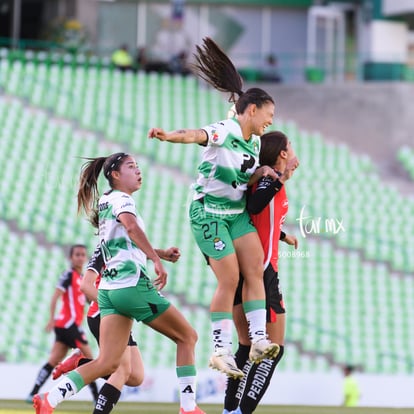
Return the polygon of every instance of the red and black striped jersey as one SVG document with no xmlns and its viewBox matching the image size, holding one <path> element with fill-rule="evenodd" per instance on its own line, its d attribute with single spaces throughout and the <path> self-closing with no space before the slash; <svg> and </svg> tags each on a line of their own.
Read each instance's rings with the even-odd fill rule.
<svg viewBox="0 0 414 414">
<path fill-rule="evenodd" d="M 62 273 L 56 286 L 56 288 L 63 291 L 62 300 L 62 306 L 59 313 L 55 319 L 55 327 L 66 328 L 75 323 L 77 326 L 81 326 L 84 316 L 85 296 L 81 290 L 80 291 L 81 274 L 74 270 L 73 268 Z"/>
</svg>

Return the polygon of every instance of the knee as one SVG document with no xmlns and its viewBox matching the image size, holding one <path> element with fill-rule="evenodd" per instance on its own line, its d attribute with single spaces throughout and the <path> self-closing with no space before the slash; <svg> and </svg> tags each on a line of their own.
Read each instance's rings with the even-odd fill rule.
<svg viewBox="0 0 414 414">
<path fill-rule="evenodd" d="M 139 386 L 143 383 L 144 377 L 144 372 L 142 371 L 135 371 L 137 372 L 132 371 L 129 376 L 126 382 L 126 385 L 133 387 Z"/>
<path fill-rule="evenodd" d="M 226 278 L 218 278 L 218 282 L 217 284 L 216 291 L 221 292 L 225 292 L 234 291 L 236 290 L 239 283 L 239 274 L 235 274 L 234 276 L 230 275 Z"/>
<path fill-rule="evenodd" d="M 198 335 L 195 329 L 193 328 L 191 328 L 188 338 L 188 342 L 189 341 L 191 345 L 195 347 L 196 344 L 198 340 Z"/>
<path fill-rule="evenodd" d="M 255 283 L 257 283 L 258 280 L 262 281 L 263 279 L 263 261 L 260 261 L 256 262 L 250 263 L 249 268 L 244 271 L 242 268 L 242 272 L 244 279 L 244 284 Z"/>
<path fill-rule="evenodd" d="M 130 377 L 132 373 L 132 369 L 130 364 L 128 363 L 123 363 L 115 370 L 122 379 L 124 383 L 126 383 Z"/>
<path fill-rule="evenodd" d="M 190 348 L 195 348 L 196 344 L 198 340 L 198 335 L 194 328 L 190 326 L 187 330 L 180 332 L 180 334 L 176 339 L 177 344 L 179 342 L 183 343 Z"/>
<path fill-rule="evenodd" d="M 100 366 L 101 376 L 104 375 L 110 375 L 114 373 L 119 367 L 120 361 L 118 360 L 101 360 L 100 362 Z"/>
</svg>

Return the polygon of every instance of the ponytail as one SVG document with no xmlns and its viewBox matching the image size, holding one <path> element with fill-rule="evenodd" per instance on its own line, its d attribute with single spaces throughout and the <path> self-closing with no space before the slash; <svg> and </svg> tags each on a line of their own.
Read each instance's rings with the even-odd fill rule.
<svg viewBox="0 0 414 414">
<path fill-rule="evenodd" d="M 87 158 L 83 158 L 88 161 L 82 166 L 79 183 L 79 187 L 77 196 L 78 204 L 78 214 L 83 209 L 94 227 L 98 228 L 98 216 L 97 203 L 99 198 L 98 185 L 98 178 L 102 170 L 112 189 L 113 185 L 112 171 L 118 171 L 123 161 L 128 155 L 127 153 L 121 152 L 110 155 L 109 157 Z"/>
<path fill-rule="evenodd" d="M 196 45 L 197 52 L 194 56 L 196 61 L 197 62 L 191 65 L 195 74 L 210 84 L 216 89 L 222 92 L 230 92 L 229 102 L 235 103 L 237 99 L 236 99 L 235 95 L 241 96 L 243 93 L 242 88 L 243 84 L 242 79 L 232 62 L 220 47 L 210 38 L 207 37 L 203 39 L 203 46 Z"/>
<path fill-rule="evenodd" d="M 82 167 L 79 183 L 79 187 L 77 196 L 78 206 L 78 214 L 83 209 L 87 215 L 92 218 L 96 213 L 96 205 L 99 197 L 98 186 L 98 178 L 100 173 L 107 158 L 108 157 L 100 157 L 96 158 L 84 158 L 88 160 Z M 97 224 L 96 220 L 91 221 L 93 225 Z"/>
<path fill-rule="evenodd" d="M 196 46 L 197 53 L 194 56 L 196 62 L 191 65 L 194 73 L 218 90 L 222 92 L 230 92 L 229 102 L 235 103 L 236 113 L 241 115 L 250 104 L 254 104 L 259 108 L 270 102 L 274 104 L 273 98 L 266 92 L 259 88 L 251 88 L 244 92 L 242 91 L 243 83 L 242 78 L 229 58 L 219 46 L 210 38 L 206 37 L 202 46 Z M 238 95 L 238 100 L 235 96 Z"/>
</svg>

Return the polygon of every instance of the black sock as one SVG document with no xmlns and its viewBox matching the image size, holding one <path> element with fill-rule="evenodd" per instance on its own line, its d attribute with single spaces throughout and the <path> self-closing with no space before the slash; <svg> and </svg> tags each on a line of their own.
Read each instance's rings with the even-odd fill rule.
<svg viewBox="0 0 414 414">
<path fill-rule="evenodd" d="M 41 387 L 47 380 L 51 374 L 52 371 L 54 367 L 48 363 L 46 363 L 40 370 L 35 381 L 35 384 L 30 394 L 31 395 L 33 396 L 38 393 Z"/>
<path fill-rule="evenodd" d="M 94 401 L 97 402 L 98 400 L 99 394 L 96 382 L 92 382 L 88 385 L 93 395 Z"/>
<path fill-rule="evenodd" d="M 78 363 L 78 366 L 80 366 L 89 362 L 93 360 L 94 359 L 85 358 L 81 358 Z M 106 380 L 111 376 L 109 375 L 105 376 L 100 377 Z"/>
<path fill-rule="evenodd" d="M 234 410 L 238 407 L 245 383 L 244 378 L 246 378 L 249 369 L 251 364 L 249 358 L 250 345 L 243 345 L 239 343 L 239 346 L 235 354 L 235 360 L 238 367 L 240 369 L 245 373 L 245 377 L 240 379 L 227 378 L 227 384 L 225 393 L 224 404 L 224 408 L 230 411 Z"/>
<path fill-rule="evenodd" d="M 121 393 L 118 389 L 111 385 L 112 384 L 105 383 L 100 390 L 93 414 L 109 414 L 112 410 L 118 401 L 120 397 Z"/>
<path fill-rule="evenodd" d="M 89 362 L 93 360 L 94 359 L 86 358 L 81 358 L 78 362 L 78 367 Z"/>
<path fill-rule="evenodd" d="M 264 395 L 269 385 L 275 369 L 282 357 L 284 352 L 284 346 L 281 344 L 279 353 L 274 360 L 266 359 L 258 364 L 253 364 L 247 375 L 245 388 L 239 405 L 242 413 L 245 414 L 250 414 L 254 411 Z"/>
</svg>

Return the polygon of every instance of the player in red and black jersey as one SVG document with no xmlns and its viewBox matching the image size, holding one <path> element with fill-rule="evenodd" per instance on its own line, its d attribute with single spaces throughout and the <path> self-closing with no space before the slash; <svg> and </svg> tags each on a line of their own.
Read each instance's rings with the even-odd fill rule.
<svg viewBox="0 0 414 414">
<path fill-rule="evenodd" d="M 80 288 L 83 268 L 87 258 L 87 251 L 84 245 L 77 244 L 71 246 L 69 256 L 71 267 L 61 274 L 52 297 L 50 307 L 50 318 L 46 326 L 46 331 L 49 332 L 54 328 L 55 336 L 55 340 L 47 363 L 43 366 L 39 372 L 32 390 L 27 398 L 27 402 L 32 402 L 33 397 L 39 390 L 49 377 L 56 366 L 63 360 L 70 348 L 79 348 L 87 356 L 92 358 L 92 352 L 81 325 L 83 321 L 84 315 L 85 296 Z M 98 396 L 97 384 L 93 382 L 90 386 L 95 401 Z M 57 316 L 55 318 L 56 307 L 60 298 L 62 301 L 62 306 Z"/>
<path fill-rule="evenodd" d="M 262 177 L 257 184 L 249 190 L 247 207 L 253 222 L 256 228 L 264 250 L 264 273 L 263 277 L 266 295 L 267 323 L 267 332 L 271 341 L 280 345 L 280 352 L 274 360 L 266 359 L 258 364 L 252 364 L 248 358 L 250 346 L 247 322 L 242 309 L 242 299 L 243 277 L 241 276 L 234 304 L 233 316 L 239 339 L 239 346 L 235 355 L 238 367 L 245 373 L 245 377 L 240 380 L 228 379 L 223 414 L 229 413 L 250 414 L 255 410 L 269 385 L 274 371 L 284 353 L 285 319 L 285 309 L 279 284 L 278 269 L 278 245 L 279 239 L 297 248 L 298 242 L 295 236 L 284 233 L 281 229 L 288 211 L 288 201 L 284 184 L 292 175 L 299 164 L 291 144 L 284 133 L 277 131 L 264 134 L 261 138 L 261 146 L 259 158 L 260 164 L 271 166 L 276 172 L 279 178 L 275 180 L 269 177 Z"/>
</svg>

